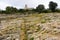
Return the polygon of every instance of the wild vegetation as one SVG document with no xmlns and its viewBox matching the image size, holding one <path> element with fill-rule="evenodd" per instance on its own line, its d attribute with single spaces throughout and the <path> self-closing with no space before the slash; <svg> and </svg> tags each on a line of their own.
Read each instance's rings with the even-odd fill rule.
<svg viewBox="0 0 60 40">
<path fill-rule="evenodd" d="M 36 14 L 32 14 L 26 15 L 24 16 L 23 14 L 22 16 L 20 15 L 13 16 L 17 18 L 12 19 L 14 18 L 10 19 L 12 18 L 8 18 L 8 15 L 7 18 L 9 19 L 5 19 L 1 20 L 1 23 L 3 28 L 1 29 L 0 30 L 0 39 L 3 40 L 11 40 L 9 39 L 13 40 L 15 39 L 22 40 L 34 40 L 34 39 L 38 40 L 39 39 L 37 38 L 41 38 L 39 40 L 42 39 L 42 40 L 45 39 L 43 40 L 47 39 L 45 40 L 49 39 L 47 38 L 54 39 L 56 38 L 58 40 L 59 39 L 60 40 L 59 36 L 60 38 L 60 13 L 44 13 L 38 14 L 34 13 Z M 16 17 L 16 16 L 20 16 L 21 17 Z"/>
<path fill-rule="evenodd" d="M 60 40 L 59 36 L 60 38 L 60 12 L 59 14 L 60 10 L 60 9 L 57 9 L 58 4 L 54 2 L 50 1 L 52 2 L 49 2 L 49 8 L 47 9 L 46 10 L 43 4 L 38 5 L 36 8 L 37 9 L 31 9 L 33 10 L 25 9 L 27 10 L 23 9 L 18 9 L 14 7 L 7 6 L 6 9 L 7 10 L 0 10 L 0 14 L 1 12 L 0 17 L 0 24 L 2 28 L 0 28 L 0 40 L 41 40 L 39 39 L 44 40 Z M 1 14 L 2 14 L 2 15 L 1 16 Z M 10 15 L 9 16 L 9 14 L 10 14 Z M 21 14 L 21 15 L 20 16 L 20 14 Z M 24 14 L 25 14 L 25 15 L 24 16 Z"/>
</svg>

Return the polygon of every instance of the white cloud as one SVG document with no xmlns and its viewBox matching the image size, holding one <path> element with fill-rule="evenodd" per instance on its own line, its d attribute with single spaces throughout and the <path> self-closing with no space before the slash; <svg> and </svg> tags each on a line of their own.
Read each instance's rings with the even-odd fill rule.
<svg viewBox="0 0 60 40">
<path fill-rule="evenodd" d="M 0 9 L 4 9 L 5 11 L 6 6 L 12 6 L 10 4 L 2 2 L 0 2 Z"/>
<path fill-rule="evenodd" d="M 27 4 L 29 8 L 30 7 L 34 7 L 34 9 L 37 5 L 41 4 L 45 5 L 46 8 L 48 8 L 48 5 L 50 1 L 53 1 L 58 3 L 58 7 L 60 8 L 60 0 L 55 1 L 57 0 L 0 0 L 0 7 L 1 9 L 5 9 L 6 6 L 13 6 L 19 8 L 24 8 L 24 5 Z"/>
</svg>

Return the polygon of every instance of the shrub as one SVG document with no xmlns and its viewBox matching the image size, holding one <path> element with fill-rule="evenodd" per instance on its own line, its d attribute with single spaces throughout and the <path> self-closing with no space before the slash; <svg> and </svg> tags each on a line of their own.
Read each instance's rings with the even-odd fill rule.
<svg viewBox="0 0 60 40">
<path fill-rule="evenodd" d="M 30 37 L 30 40 L 34 40 L 33 36 L 31 39 Z"/>
</svg>

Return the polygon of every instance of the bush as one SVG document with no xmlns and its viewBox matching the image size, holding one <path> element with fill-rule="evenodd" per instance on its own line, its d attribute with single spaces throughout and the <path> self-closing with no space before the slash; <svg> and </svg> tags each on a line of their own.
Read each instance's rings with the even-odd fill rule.
<svg viewBox="0 0 60 40">
<path fill-rule="evenodd" d="M 42 22 L 40 23 L 46 23 L 46 20 L 44 19 L 40 21 Z"/>
<path fill-rule="evenodd" d="M 31 39 L 30 37 L 30 40 L 34 40 L 33 36 Z"/>
<path fill-rule="evenodd" d="M 56 12 L 60 13 L 60 9 L 56 9 Z"/>
<path fill-rule="evenodd" d="M 47 13 L 51 13 L 51 10 L 47 9 L 46 9 L 42 12 Z"/>
<path fill-rule="evenodd" d="M 44 5 L 41 4 L 36 7 L 36 11 L 42 13 L 45 8 Z"/>
</svg>

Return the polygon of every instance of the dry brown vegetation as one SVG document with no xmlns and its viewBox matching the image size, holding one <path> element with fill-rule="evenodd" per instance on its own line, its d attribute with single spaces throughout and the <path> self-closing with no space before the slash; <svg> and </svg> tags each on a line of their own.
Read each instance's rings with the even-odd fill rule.
<svg viewBox="0 0 60 40">
<path fill-rule="evenodd" d="M 55 40 L 60 40 L 59 36 L 60 37 L 60 13 L 41 13 L 41 14 L 29 14 L 29 15 L 23 15 L 21 16 L 20 14 L 19 16 L 17 15 L 14 16 L 15 18 L 9 17 L 8 19 L 5 19 L 5 20 L 1 20 L 1 26 L 2 27 L 0 31 L 0 39 L 4 38 L 3 40 L 8 40 L 10 39 L 13 40 L 16 39 L 16 40 L 19 39 L 19 40 L 30 40 L 32 37 L 34 40 L 40 40 L 41 39 L 41 40 L 49 40 L 49 39 L 52 40 L 53 39 L 54 40 L 55 39 Z M 8 20 L 8 19 L 10 19 Z M 18 36 L 18 35 L 20 35 Z M 15 16 L 16 16 L 16 17 Z M 18 16 L 18 17 L 17 16 Z M 12 18 L 12 19 L 11 19 Z M 17 37 L 17 38 L 16 38 Z"/>
</svg>

